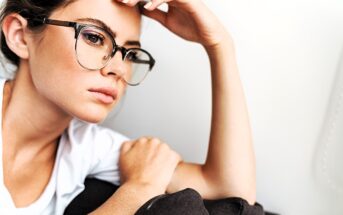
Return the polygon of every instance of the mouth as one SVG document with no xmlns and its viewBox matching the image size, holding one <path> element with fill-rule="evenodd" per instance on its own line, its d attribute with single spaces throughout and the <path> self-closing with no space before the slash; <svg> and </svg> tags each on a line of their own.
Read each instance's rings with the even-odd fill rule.
<svg viewBox="0 0 343 215">
<path fill-rule="evenodd" d="M 117 96 L 117 90 L 113 88 L 93 88 L 88 90 L 97 100 L 105 104 L 111 104 L 116 100 Z"/>
</svg>

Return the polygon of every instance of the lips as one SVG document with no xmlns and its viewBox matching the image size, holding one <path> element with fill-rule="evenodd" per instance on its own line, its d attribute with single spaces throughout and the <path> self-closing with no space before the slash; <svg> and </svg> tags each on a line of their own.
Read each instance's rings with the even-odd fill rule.
<svg viewBox="0 0 343 215">
<path fill-rule="evenodd" d="M 104 104 L 109 104 L 113 103 L 113 102 L 117 97 L 117 90 L 113 88 L 92 88 L 87 91 L 91 92 L 100 102 L 106 103 Z"/>
</svg>

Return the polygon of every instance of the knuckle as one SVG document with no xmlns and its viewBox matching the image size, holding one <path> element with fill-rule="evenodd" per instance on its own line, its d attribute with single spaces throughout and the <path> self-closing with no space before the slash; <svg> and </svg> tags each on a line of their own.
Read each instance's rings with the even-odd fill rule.
<svg viewBox="0 0 343 215">
<path fill-rule="evenodd" d="M 123 143 L 121 148 L 124 149 L 131 146 L 133 143 L 132 141 L 127 141 L 123 142 Z"/>
<path fill-rule="evenodd" d="M 149 145 L 149 146 L 153 147 L 157 147 L 160 143 L 160 140 L 158 138 L 150 137 L 149 137 L 147 141 Z"/>
<path fill-rule="evenodd" d="M 131 144 L 131 141 L 124 141 L 122 144 L 122 146 L 126 146 Z"/>
<path fill-rule="evenodd" d="M 131 141 L 127 141 L 123 142 L 121 147 L 120 149 L 120 153 L 123 154 L 129 151 L 130 151 L 130 150 L 132 147 L 134 143 Z"/>
<path fill-rule="evenodd" d="M 150 143 L 155 144 L 159 144 L 161 142 L 160 139 L 156 138 L 151 138 L 150 141 Z"/>
<path fill-rule="evenodd" d="M 180 154 L 174 151 L 173 151 L 172 155 L 173 154 L 172 156 L 175 160 L 180 161 L 182 159 Z"/>
<path fill-rule="evenodd" d="M 148 139 L 145 137 L 141 137 L 136 141 L 139 143 L 146 143 Z"/>
<path fill-rule="evenodd" d="M 157 141 L 150 141 L 149 143 L 151 147 L 156 148 L 159 146 L 159 142 Z"/>
<path fill-rule="evenodd" d="M 179 154 L 177 154 L 176 157 L 177 161 L 180 162 L 183 160 L 181 155 Z"/>
</svg>

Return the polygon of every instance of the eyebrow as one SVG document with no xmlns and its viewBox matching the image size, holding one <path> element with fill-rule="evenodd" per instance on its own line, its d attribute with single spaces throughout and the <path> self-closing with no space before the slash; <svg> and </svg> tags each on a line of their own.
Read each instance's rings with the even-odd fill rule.
<svg viewBox="0 0 343 215">
<path fill-rule="evenodd" d="M 112 31 L 112 29 L 102 21 L 97 19 L 91 18 L 80 18 L 76 21 L 90 22 L 102 28 L 106 31 L 110 33 L 113 38 L 116 38 L 116 33 Z M 140 41 L 132 40 L 127 40 L 124 45 L 129 45 L 141 47 L 141 45 Z"/>
</svg>

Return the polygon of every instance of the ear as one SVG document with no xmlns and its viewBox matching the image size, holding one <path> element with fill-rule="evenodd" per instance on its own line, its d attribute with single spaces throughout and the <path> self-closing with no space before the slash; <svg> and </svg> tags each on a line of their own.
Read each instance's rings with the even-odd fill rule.
<svg viewBox="0 0 343 215">
<path fill-rule="evenodd" d="M 21 16 L 18 14 L 15 13 L 7 15 L 3 21 L 2 30 L 5 36 L 7 45 L 11 51 L 15 53 L 19 58 L 24 59 L 28 59 L 29 55 L 29 52 L 26 39 L 27 30 L 27 20 L 25 19 Z"/>
</svg>

